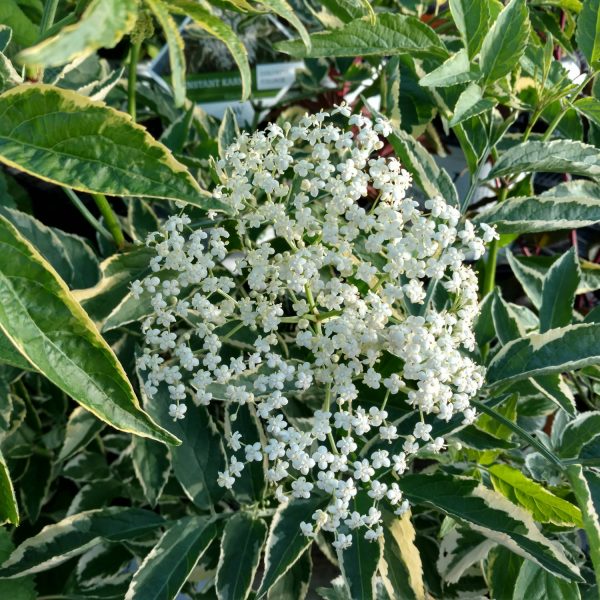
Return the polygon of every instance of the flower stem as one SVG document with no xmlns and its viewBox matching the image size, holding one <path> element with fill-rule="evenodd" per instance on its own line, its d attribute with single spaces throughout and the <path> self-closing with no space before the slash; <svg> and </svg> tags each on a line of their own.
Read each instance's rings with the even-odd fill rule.
<svg viewBox="0 0 600 600">
<path fill-rule="evenodd" d="M 106 225 L 112 236 L 118 248 L 121 249 L 125 246 L 125 239 L 117 216 L 110 205 L 104 194 L 94 193 L 90 195 L 92 196 L 105 220 Z"/>
<path fill-rule="evenodd" d="M 485 264 L 481 295 L 483 298 L 494 289 L 497 263 L 497 257 L 499 249 L 499 240 L 493 239 L 490 245 L 487 259 Z M 503 187 L 500 191 L 498 197 L 498 202 L 501 202 L 505 200 L 508 193 L 508 187 Z"/>
<path fill-rule="evenodd" d="M 41 38 L 52 25 L 53 25 L 56 14 L 58 4 L 59 0 L 46 0 L 44 8 L 40 25 L 40 36 Z"/>
<path fill-rule="evenodd" d="M 137 72 L 137 66 L 139 58 L 142 40 L 132 43 L 130 50 L 128 80 L 128 111 L 135 123 L 136 120 L 136 94 Z"/>
</svg>

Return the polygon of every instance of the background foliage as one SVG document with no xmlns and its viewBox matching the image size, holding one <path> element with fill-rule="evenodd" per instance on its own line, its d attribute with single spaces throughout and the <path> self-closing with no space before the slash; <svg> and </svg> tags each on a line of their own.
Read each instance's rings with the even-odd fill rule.
<svg viewBox="0 0 600 600">
<path fill-rule="evenodd" d="M 0 596 L 8 598 L 83 598 L 172 599 L 182 590 L 190 598 L 402 598 L 597 598 L 600 575 L 600 343 L 600 240 L 596 223 L 600 222 L 600 8 L 599 0 L 452 0 L 447 4 L 402 0 L 332 0 L 290 3 L 285 0 L 143 0 L 4 0 L 0 5 L 0 265 L 0 519 Z M 488 366 L 486 389 L 476 406 L 481 415 L 474 425 L 438 424 L 435 432 L 451 441 L 445 454 L 422 456 L 401 486 L 414 509 L 401 519 L 387 514 L 384 541 L 378 545 L 361 541 L 337 555 L 323 534 L 313 544 L 297 529 L 319 506 L 316 500 L 294 502 L 282 510 L 267 494 L 260 464 L 231 495 L 215 485 L 230 415 L 192 407 L 185 421 L 172 423 L 161 404 L 145 405 L 133 364 L 140 337 L 138 322 L 150 309 L 130 296 L 128 285 L 148 271 L 149 253 L 139 242 L 183 202 L 197 224 L 208 223 L 207 210 L 221 208 L 209 192 L 214 183 L 214 161 L 239 127 L 230 111 L 220 123 L 186 100 L 186 54 L 178 23 L 183 14 L 225 46 L 239 70 L 243 98 L 252 97 L 252 64 L 229 15 L 252 22 L 268 13 L 291 26 L 300 38 L 278 42 L 276 52 L 306 61 L 296 85 L 254 124 L 296 116 L 350 98 L 355 109 L 388 116 L 396 129 L 383 154 L 395 153 L 411 173 L 420 197 L 442 196 L 477 221 L 496 225 L 502 235 L 479 265 L 481 301 L 476 358 Z M 136 63 L 154 55 L 163 42 L 169 45 L 171 88 L 137 76 Z M 412 429 L 414 416 L 400 403 L 390 407 L 400 428 Z M 239 413 L 236 427 L 256 431 L 252 412 Z M 454 159 L 462 166 L 457 174 L 449 167 Z M 291 406 L 301 419 L 306 407 Z"/>
</svg>

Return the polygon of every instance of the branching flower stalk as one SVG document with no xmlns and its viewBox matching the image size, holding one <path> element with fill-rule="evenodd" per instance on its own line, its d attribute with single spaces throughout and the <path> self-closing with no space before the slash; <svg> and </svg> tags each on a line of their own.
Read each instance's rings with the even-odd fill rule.
<svg viewBox="0 0 600 600">
<path fill-rule="evenodd" d="M 230 216 L 215 220 L 213 227 L 192 231 L 188 216 L 173 216 L 146 241 L 156 252 L 150 263 L 153 274 L 131 285 L 134 296 L 150 295 L 153 312 L 143 323 L 146 346 L 137 366 L 145 373 L 145 390 L 151 398 L 165 385 L 172 401 L 167 409 L 173 419 L 184 419 L 189 401 L 204 406 L 217 402 L 252 405 L 261 422 L 265 443 L 247 443 L 238 431 L 228 433 L 228 468 L 219 474 L 219 485 L 232 489 L 248 462 L 267 460 L 267 478 L 280 503 L 317 494 L 330 499 L 300 530 L 311 538 L 321 529 L 334 533 L 336 549 L 349 547 L 355 534 L 374 541 L 382 537 L 381 508 L 383 503 L 400 515 L 408 509 L 400 478 L 420 451 L 439 452 L 446 446 L 443 437 L 432 437 L 432 420 L 447 421 L 458 413 L 470 424 L 477 414 L 471 404 L 483 382 L 483 370 L 464 352 L 474 349 L 473 321 L 478 311 L 477 278 L 466 260 L 478 260 L 497 233 L 483 224 L 481 238 L 470 221 L 461 221 L 460 211 L 438 198 L 428 200 L 423 208 L 406 195 L 411 178 L 396 159 L 377 156 L 391 128 L 387 121 L 355 115 L 343 104 L 331 112 L 305 116 L 298 124 L 268 125 L 264 131 L 239 136 L 218 164 L 222 183 L 213 194 L 228 207 Z M 286 411 L 290 401 L 299 399 L 313 408 L 313 419 L 307 427 Z M 401 430 L 388 411 L 413 409 L 419 417 L 409 432 Z M 372 504 L 362 515 L 352 508 L 357 493 L 368 495 Z M 363 206 L 369 185 L 379 191 L 377 206 Z M 436 282 L 437 294 L 428 293 L 428 282 Z"/>
</svg>

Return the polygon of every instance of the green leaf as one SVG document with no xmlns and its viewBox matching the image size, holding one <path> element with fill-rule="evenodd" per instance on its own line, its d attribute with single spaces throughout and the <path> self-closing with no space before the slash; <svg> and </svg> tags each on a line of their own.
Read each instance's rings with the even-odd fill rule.
<svg viewBox="0 0 600 600">
<path fill-rule="evenodd" d="M 531 600 L 580 600 L 579 588 L 575 582 L 566 581 L 555 576 L 549 573 L 530 561 L 524 561 L 517 578 L 514 590 L 514 600 L 524 599 Z"/>
<path fill-rule="evenodd" d="M 0 364 L 3 364 L 12 366 L 22 370 L 34 370 L 33 366 L 23 357 L 14 345 L 2 330 L 0 328 Z"/>
<path fill-rule="evenodd" d="M 519 60 L 525 49 L 529 35 L 530 28 L 526 0 L 511 0 L 502 11 L 486 34 L 481 47 L 480 64 L 484 85 L 497 80 L 509 74 L 518 65 Z"/>
<path fill-rule="evenodd" d="M 142 411 L 123 369 L 110 348 L 65 285 L 39 253 L 26 241 L 8 221 L 0 217 L 0 326 L 11 341 L 35 368 L 66 393 L 99 418 L 121 430 L 170 443 L 177 443 L 177 439 L 157 425 Z"/>
<path fill-rule="evenodd" d="M 591 96 L 582 98 L 573 103 L 574 108 L 581 113 L 591 121 L 600 127 L 600 100 Z"/>
<path fill-rule="evenodd" d="M 291 5 L 285 0 L 260 0 L 260 3 L 265 6 L 271 11 L 287 21 L 296 29 L 307 49 L 310 49 L 311 45 L 311 40 L 310 36 L 302 22 L 295 12 Z"/>
<path fill-rule="evenodd" d="M 458 207 L 459 203 L 457 191 L 447 171 L 437 165 L 429 152 L 413 137 L 405 131 L 395 127 L 393 132 L 388 136 L 388 140 L 405 168 L 411 173 L 414 181 L 423 191 L 428 198 L 442 196 L 451 205 Z"/>
<path fill-rule="evenodd" d="M 232 107 L 227 107 L 219 127 L 217 140 L 218 144 L 219 156 L 224 157 L 226 149 L 232 144 L 240 133 L 239 128 L 235 114 L 231 108 Z"/>
<path fill-rule="evenodd" d="M 415 544 L 416 533 L 411 521 L 410 512 L 406 512 L 400 518 L 389 511 L 383 511 L 384 528 L 383 551 L 379 567 L 382 582 L 391 600 L 425 600 L 426 596 L 423 578 L 423 567 L 418 549 Z"/>
<path fill-rule="evenodd" d="M 76 23 L 66 27 L 57 34 L 22 52 L 18 58 L 25 63 L 46 66 L 59 66 L 89 55 L 101 48 L 112 48 L 120 41 L 122 37 L 133 29 L 137 18 L 137 0 L 92 0 Z"/>
<path fill-rule="evenodd" d="M 0 3 L 0 23 L 9 27 L 12 31 L 15 42 L 20 45 L 27 46 L 35 43 L 39 35 L 39 29 L 29 18 L 23 11 L 15 0 L 3 0 Z"/>
<path fill-rule="evenodd" d="M 242 82 L 242 100 L 247 100 L 250 95 L 252 83 L 251 72 L 245 47 L 231 27 L 219 17 L 214 15 L 193 0 L 166 0 L 170 10 L 177 14 L 189 17 L 193 20 L 196 25 L 225 44 L 239 68 Z"/>
<path fill-rule="evenodd" d="M 600 0 L 584 0 L 582 9 L 577 20 L 576 40 L 579 48 L 585 56 L 588 62 L 593 69 L 598 69 L 600 66 Z"/>
<path fill-rule="evenodd" d="M 575 416 L 577 411 L 574 397 L 570 389 L 560 374 L 550 374 L 552 375 L 539 376 L 530 380 L 534 387 L 540 391 L 545 396 L 554 402 L 571 416 Z"/>
<path fill-rule="evenodd" d="M 173 87 L 175 107 L 179 107 L 184 104 L 186 96 L 186 64 L 184 52 L 184 43 L 179 31 L 178 26 L 169 13 L 167 5 L 161 0 L 145 0 L 163 30 L 169 52 L 169 60 L 171 76 L 171 82 Z"/>
<path fill-rule="evenodd" d="M 332 57 L 407 54 L 417 57 L 435 57 L 446 58 L 448 53 L 442 41 L 431 28 L 415 17 L 389 13 L 379 13 L 374 24 L 366 18 L 356 19 L 338 29 L 316 33 L 311 36 L 312 45 L 309 50 L 300 40 L 284 41 L 275 45 L 279 51 L 295 56 L 315 58 L 324 57 Z"/>
<path fill-rule="evenodd" d="M 486 580 L 488 584 L 490 592 L 490 596 L 499 600 L 512 600 L 515 583 L 523 561 L 521 557 L 501 546 L 497 546 L 490 550 L 487 558 L 486 571 Z"/>
<path fill-rule="evenodd" d="M 471 83 L 461 94 L 458 99 L 455 107 L 453 116 L 449 123 L 451 127 L 455 126 L 464 121 L 480 114 L 492 108 L 496 103 L 492 100 L 487 98 L 483 98 L 483 89 L 475 83 Z"/>
<path fill-rule="evenodd" d="M 589 411 L 579 415 L 573 420 L 568 422 L 561 433 L 557 447 L 557 453 L 563 458 L 575 458 L 579 456 L 580 452 L 584 445 L 600 435 L 600 412 L 594 411 Z"/>
<path fill-rule="evenodd" d="M 446 583 L 452 584 L 457 583 L 467 570 L 484 560 L 492 547 L 496 546 L 496 542 L 491 540 L 477 532 L 464 527 L 455 525 L 443 536 L 440 546 L 440 554 L 436 566 L 438 571 Z"/>
<path fill-rule="evenodd" d="M 471 65 L 466 50 L 463 49 L 452 55 L 438 67 L 433 70 L 419 80 L 419 85 L 427 87 L 445 87 L 467 82 L 472 81 L 477 75 L 471 69 Z"/>
<path fill-rule="evenodd" d="M 346 23 L 355 19 L 368 16 L 374 17 L 374 11 L 368 0 L 322 0 L 321 4 L 327 8 L 331 13 L 343 22 Z"/>
<path fill-rule="evenodd" d="M 307 597 L 312 575 L 312 565 L 311 552 L 309 547 L 300 557 L 270 589 L 267 595 L 267 600 L 294 600 L 303 599 Z"/>
<path fill-rule="evenodd" d="M 170 403 L 168 391 L 165 385 L 161 385 L 152 400 L 146 400 L 142 385 L 140 390 L 144 402 L 144 406 L 161 425 L 182 441 L 181 445 L 171 449 L 172 464 L 175 475 L 189 499 L 199 507 L 204 509 L 217 503 L 225 493 L 225 489 L 217 484 L 218 473 L 226 468 L 225 455 L 221 437 L 206 407 L 189 405 L 184 419 L 175 421 L 168 416 L 168 407 Z"/>
<path fill-rule="evenodd" d="M 479 451 L 498 450 L 509 450 L 515 448 L 515 444 L 495 436 L 472 425 L 464 428 L 453 434 L 453 438 L 458 439 L 462 445 Z"/>
<path fill-rule="evenodd" d="M 542 334 L 532 334 L 513 341 L 503 347 L 494 357 L 488 366 L 487 379 L 489 384 L 519 380 L 534 376 L 569 371 L 591 365 L 600 363 L 600 346 L 598 342 L 600 334 L 600 323 L 584 323 L 550 330 Z"/>
<path fill-rule="evenodd" d="M 128 541 L 140 535 L 155 531 L 164 523 L 163 518 L 152 512 L 136 508 L 112 507 L 83 512 L 43 528 L 41 532 L 25 540 L 0 567 L 0 577 L 13 577 L 43 571 L 56 566 L 84 552 L 102 540 L 115 541 Z"/>
<path fill-rule="evenodd" d="M 26 472 L 20 477 L 19 484 L 21 506 L 27 516 L 30 523 L 35 523 L 40 515 L 41 509 L 46 499 L 51 484 L 53 467 L 52 462 L 50 457 L 33 454 L 29 457 Z"/>
<path fill-rule="evenodd" d="M 534 306 L 539 309 L 542 299 L 542 291 L 543 279 L 537 271 L 524 262 L 519 260 L 507 249 L 506 255 L 510 266 L 516 278 L 523 288 L 526 294 Z"/>
<path fill-rule="evenodd" d="M 520 327 L 518 320 L 512 312 L 509 304 L 506 303 L 502 297 L 500 292 L 497 288 L 494 292 L 494 297 L 492 311 L 492 316 L 497 335 L 501 344 L 504 345 L 515 339 L 522 337 L 525 333 Z"/>
<path fill-rule="evenodd" d="M 145 558 L 134 575 L 130 585 L 125 596 L 125 600 L 171 600 L 177 597 L 181 589 L 216 535 L 217 531 L 214 522 L 210 521 L 205 517 L 185 517 L 169 527 L 152 550 Z"/>
<path fill-rule="evenodd" d="M 221 543 L 221 547 L 216 579 L 216 589 L 219 600 L 245 600 L 249 596 L 260 559 L 262 550 L 267 534 L 267 527 L 263 520 L 255 518 L 245 512 L 238 512 L 226 522 Z"/>
<path fill-rule="evenodd" d="M 35 589 L 35 583 L 32 575 L 23 578 L 8 580 L 0 580 L 0 597 L 9 600 L 35 600 L 39 597 Z M 0 563 L 6 560 L 14 549 L 14 545 L 6 528 L 0 528 Z"/>
<path fill-rule="evenodd" d="M 573 308 L 576 291 L 580 280 L 579 262 L 574 248 L 573 247 L 556 261 L 548 271 L 543 281 L 542 294 L 542 299 L 539 313 L 540 325 L 540 333 L 544 333 L 550 329 L 568 325 L 573 321 Z"/>
<path fill-rule="evenodd" d="M 514 175 L 526 172 L 543 172 L 566 173 L 590 177 L 600 176 L 600 150 L 593 146 L 570 140 L 556 140 L 552 141 L 527 141 L 512 147 L 500 156 L 488 175 L 488 179 L 509 175 Z"/>
<path fill-rule="evenodd" d="M 312 543 L 312 539 L 303 535 L 300 529 L 300 522 L 311 522 L 313 513 L 318 509 L 322 509 L 327 503 L 327 498 L 314 495 L 309 499 L 293 499 L 286 505 L 279 508 L 273 517 L 266 545 L 264 574 L 256 597 L 260 598 L 286 573 Z"/>
<path fill-rule="evenodd" d="M 157 197 L 184 201 L 207 208 L 218 208 L 199 187 L 186 169 L 174 159 L 168 150 L 149 135 L 144 128 L 133 123 L 129 116 L 71 91 L 40 84 L 32 85 L 28 84 L 14 88 L 0 96 L 0 162 L 48 181 L 82 191 L 124 196 Z"/>
<path fill-rule="evenodd" d="M 532 513 L 534 519 L 539 522 L 571 527 L 575 526 L 582 527 L 582 520 L 581 511 L 571 503 L 553 494 L 540 484 L 528 478 L 520 471 L 505 464 L 496 464 L 488 467 L 494 489 L 501 493 L 513 502 L 522 506 Z"/>
<path fill-rule="evenodd" d="M 589 546 L 589 552 L 597 578 L 600 571 L 600 477 L 596 471 L 585 470 L 579 465 L 572 465 L 567 468 L 567 475 L 576 498 L 579 505 L 582 510 L 584 529 L 586 533 Z"/>
<path fill-rule="evenodd" d="M 474 222 L 483 222 L 494 225 L 500 233 L 533 233 L 585 227 L 592 225 L 600 221 L 600 198 L 588 196 L 573 196 L 557 197 L 544 194 L 537 197 L 525 197 L 511 198 L 477 215 Z"/>
<path fill-rule="evenodd" d="M 132 460 L 135 473 L 144 493 L 144 495 L 153 508 L 158 501 L 167 482 L 171 469 L 171 464 L 167 447 L 148 439 L 139 437 L 134 437 L 132 441 Z"/>
<path fill-rule="evenodd" d="M 337 551 L 341 571 L 352 598 L 361 598 L 361 600 L 374 600 L 376 593 L 376 583 L 375 579 L 383 548 L 379 540 L 371 541 L 366 540 L 363 531 L 357 530 L 350 533 L 352 537 L 352 545 L 348 548 Z M 364 490 L 358 492 L 351 503 L 352 511 L 357 511 L 361 514 L 366 514 L 371 501 Z"/>
<path fill-rule="evenodd" d="M 468 56 L 473 59 L 479 51 L 489 27 L 490 14 L 487 1 L 481 0 L 450 0 L 449 5 L 454 22 L 461 35 L 465 47 L 468 51 Z"/>
<path fill-rule="evenodd" d="M 439 472 L 432 475 L 416 474 L 404 475 L 402 479 L 402 491 L 411 503 L 424 504 L 440 510 L 458 521 L 468 524 L 472 529 L 506 547 L 517 554 L 533 561 L 558 576 L 568 579 L 581 580 L 578 567 L 570 562 L 556 543 L 549 540 L 541 533 L 528 512 L 512 503 L 503 496 L 485 487 L 475 480 L 462 477 L 457 477 Z"/>
<path fill-rule="evenodd" d="M 0 525 L 8 522 L 16 526 L 19 524 L 19 516 L 18 507 L 13 486 L 7 465 L 0 450 Z"/>
</svg>

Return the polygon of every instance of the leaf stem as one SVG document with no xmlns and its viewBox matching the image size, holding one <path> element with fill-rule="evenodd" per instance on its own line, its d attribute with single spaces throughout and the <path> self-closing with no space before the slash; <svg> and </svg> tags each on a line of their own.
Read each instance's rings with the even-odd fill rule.
<svg viewBox="0 0 600 600">
<path fill-rule="evenodd" d="M 499 240 L 493 239 L 490 245 L 487 259 L 485 263 L 481 294 L 483 298 L 489 294 L 494 288 L 497 263 L 497 259 L 499 248 Z M 501 202 L 505 200 L 508 193 L 508 187 L 502 187 L 498 196 L 498 202 Z"/>
<path fill-rule="evenodd" d="M 128 82 L 128 111 L 131 116 L 133 121 L 136 122 L 136 94 L 137 72 L 137 66 L 141 49 L 142 39 L 131 44 L 129 61 Z"/>
<path fill-rule="evenodd" d="M 125 239 L 117 216 L 110 205 L 104 194 L 96 193 L 92 193 L 91 195 L 105 220 L 106 225 L 112 236 L 118 248 L 121 249 L 125 246 Z"/>
<path fill-rule="evenodd" d="M 471 403 L 481 411 L 504 425 L 525 440 L 532 446 L 536 448 L 541 454 L 562 471 L 565 471 L 565 466 L 557 456 L 552 452 L 542 443 L 536 439 L 518 425 L 485 404 L 475 400 L 471 400 Z"/>
<path fill-rule="evenodd" d="M 95 230 L 106 239 L 110 241 L 113 239 L 110 233 L 93 215 L 87 208 L 80 198 L 76 195 L 72 189 L 68 188 L 63 188 L 63 190 L 82 215 Z"/>
</svg>

